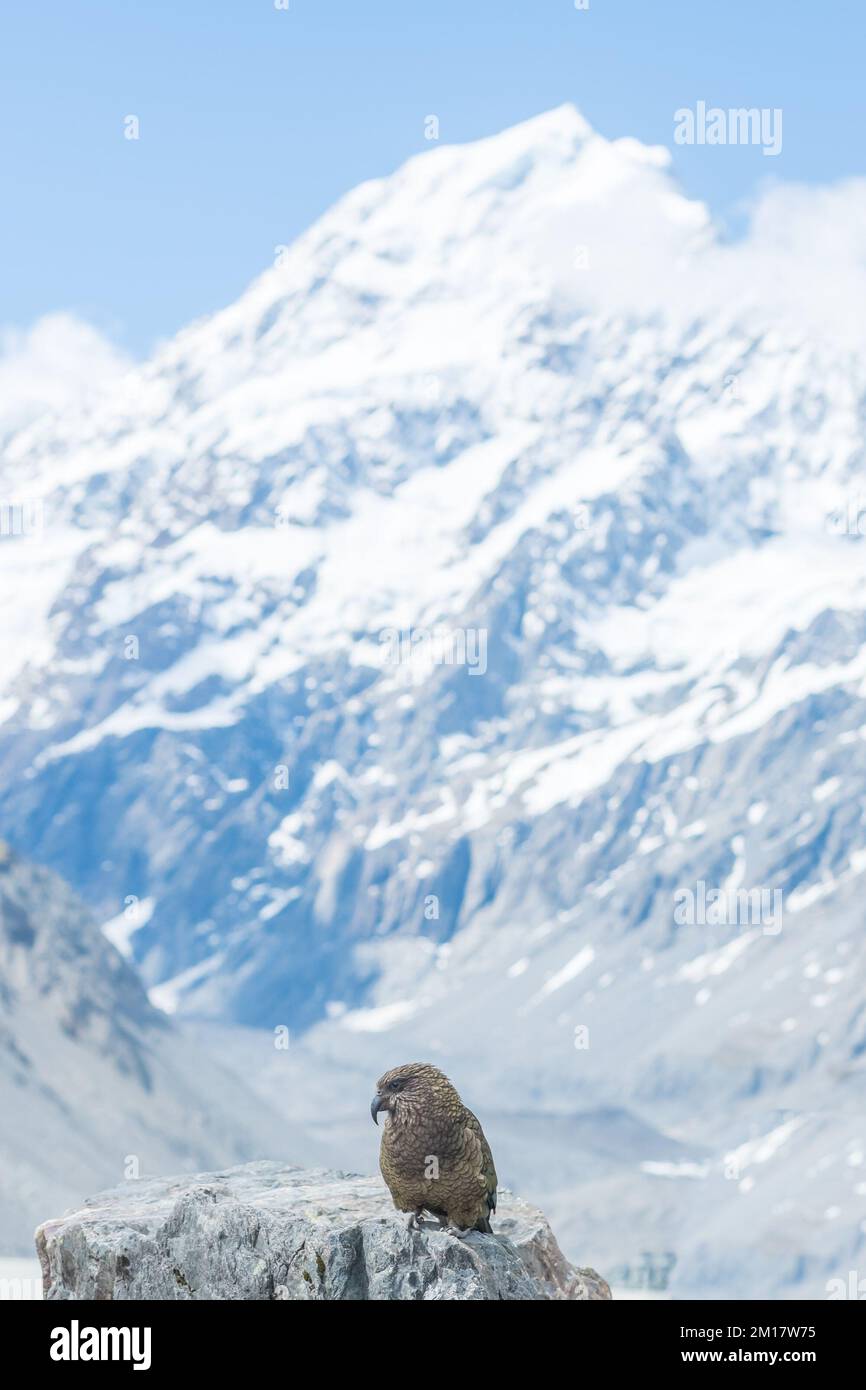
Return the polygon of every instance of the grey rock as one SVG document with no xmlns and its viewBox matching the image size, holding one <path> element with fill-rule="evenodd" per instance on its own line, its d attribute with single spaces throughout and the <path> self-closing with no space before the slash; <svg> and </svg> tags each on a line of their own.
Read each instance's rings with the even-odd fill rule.
<svg viewBox="0 0 866 1390">
<path fill-rule="evenodd" d="M 574 1268 L 566 1261 L 541 1211 L 504 1191 L 494 1236 L 473 1233 L 462 1239 L 429 1225 L 415 1232 L 393 1208 L 381 1179 L 262 1161 L 214 1173 L 132 1182 L 89 1199 L 83 1207 L 42 1225 L 35 1234 L 47 1299 L 186 1300 L 456 1300 L 609 1300 L 608 1284 L 592 1270 Z"/>
</svg>

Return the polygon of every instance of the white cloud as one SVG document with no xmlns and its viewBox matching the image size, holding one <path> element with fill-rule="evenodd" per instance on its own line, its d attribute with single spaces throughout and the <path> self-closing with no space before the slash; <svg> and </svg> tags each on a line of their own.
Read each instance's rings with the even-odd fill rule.
<svg viewBox="0 0 866 1390">
<path fill-rule="evenodd" d="M 771 188 L 756 202 L 747 238 L 726 250 L 722 258 L 723 284 L 726 271 L 734 293 L 742 291 L 750 299 L 802 324 L 805 328 L 823 330 L 848 344 L 861 343 L 866 307 L 866 180 L 858 178 L 823 187 L 783 184 Z"/>
<path fill-rule="evenodd" d="M 40 318 L 28 330 L 0 329 L 0 435 L 29 423 L 45 411 L 53 412 L 83 403 L 101 393 L 130 366 L 129 359 L 93 326 L 67 313 L 53 313 Z"/>
<path fill-rule="evenodd" d="M 757 322 L 774 323 L 801 336 L 815 334 L 848 348 L 860 347 L 866 310 L 866 179 L 855 178 L 824 186 L 778 184 L 765 189 L 752 202 L 748 226 L 742 238 L 727 242 L 712 225 L 703 204 L 684 199 L 661 160 L 658 168 L 640 168 L 616 194 L 587 209 L 582 219 L 582 237 L 589 245 L 589 274 L 568 273 L 569 297 L 596 309 L 641 315 L 660 312 L 669 318 L 722 315 L 740 318 L 751 313 Z"/>
</svg>

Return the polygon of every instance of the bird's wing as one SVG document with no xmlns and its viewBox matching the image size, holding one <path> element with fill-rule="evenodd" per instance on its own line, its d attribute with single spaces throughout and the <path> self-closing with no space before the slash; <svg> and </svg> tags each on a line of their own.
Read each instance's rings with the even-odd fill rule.
<svg viewBox="0 0 866 1390">
<path fill-rule="evenodd" d="M 478 1164 L 479 1180 L 483 1182 L 487 1196 L 488 1209 L 493 1212 L 496 1208 L 497 1177 L 491 1150 L 480 1123 L 474 1114 L 467 1110 L 464 1130 L 468 1149 Z"/>
</svg>

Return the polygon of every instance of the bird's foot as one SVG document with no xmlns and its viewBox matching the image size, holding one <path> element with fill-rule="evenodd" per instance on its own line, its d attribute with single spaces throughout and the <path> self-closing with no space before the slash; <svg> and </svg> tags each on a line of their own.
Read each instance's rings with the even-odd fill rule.
<svg viewBox="0 0 866 1390">
<path fill-rule="evenodd" d="M 473 1228 L 470 1227 L 462 1228 L 453 1223 L 447 1222 L 444 1227 L 451 1234 L 457 1238 L 463 1240 L 470 1234 Z"/>
<path fill-rule="evenodd" d="M 407 1230 L 412 1231 L 421 1230 L 423 1224 L 421 1219 L 423 1210 L 424 1209 L 420 1208 L 410 1214 L 407 1223 Z"/>
</svg>

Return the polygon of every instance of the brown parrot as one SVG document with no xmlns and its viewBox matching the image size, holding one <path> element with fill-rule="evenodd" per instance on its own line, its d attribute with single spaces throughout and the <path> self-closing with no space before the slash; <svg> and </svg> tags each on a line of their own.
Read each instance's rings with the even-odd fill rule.
<svg viewBox="0 0 866 1390">
<path fill-rule="evenodd" d="M 490 1148 L 477 1117 L 465 1106 L 451 1082 L 437 1067 L 427 1063 L 410 1063 L 391 1069 L 379 1079 L 370 1115 L 377 1124 L 380 1112 L 387 1116 L 380 1147 L 380 1168 L 397 1210 L 410 1213 L 409 1228 L 419 1228 L 424 1211 L 438 1218 L 439 1224 L 462 1236 L 473 1230 L 491 1234 L 490 1216 L 496 1209 L 497 1177 Z"/>
</svg>

